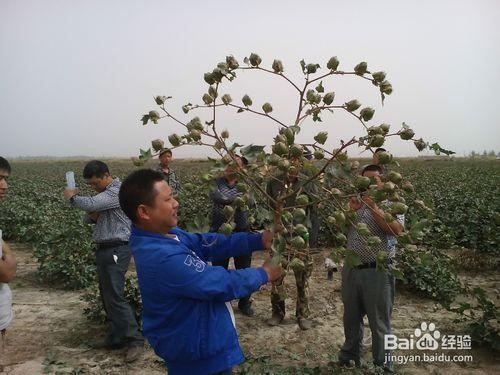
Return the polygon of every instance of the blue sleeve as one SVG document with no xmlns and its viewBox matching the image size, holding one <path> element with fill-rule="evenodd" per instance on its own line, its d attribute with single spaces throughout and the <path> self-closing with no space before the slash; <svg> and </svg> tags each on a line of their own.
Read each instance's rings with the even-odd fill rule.
<svg viewBox="0 0 500 375">
<path fill-rule="evenodd" d="M 166 290 L 179 297 L 208 301 L 220 301 L 224 302 L 244 297 L 258 290 L 261 285 L 267 283 L 268 279 L 267 274 L 263 268 L 250 268 L 239 270 L 226 270 L 222 267 L 211 266 L 203 262 L 193 255 L 185 254 L 178 254 L 163 261 L 160 265 L 162 277 L 158 277 L 158 283 Z"/>
<path fill-rule="evenodd" d="M 257 233 L 239 232 L 228 236 L 218 233 L 214 233 L 196 234 L 185 232 L 179 229 L 175 229 L 171 233 L 177 234 L 183 242 L 186 241 L 186 245 L 198 255 L 202 260 L 209 261 L 215 261 L 222 260 L 237 256 L 248 255 L 255 251 L 263 249 L 262 238 L 262 233 Z"/>
</svg>

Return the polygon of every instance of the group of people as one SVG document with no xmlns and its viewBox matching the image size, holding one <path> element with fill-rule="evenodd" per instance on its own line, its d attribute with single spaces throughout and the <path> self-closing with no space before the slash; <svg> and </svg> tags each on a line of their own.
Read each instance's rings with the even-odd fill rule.
<svg viewBox="0 0 500 375">
<path fill-rule="evenodd" d="M 243 193 L 237 189 L 238 179 L 237 169 L 245 168 L 248 161 L 239 155 L 236 159 L 238 166 L 229 165 L 221 176 L 213 181 L 212 198 L 211 233 L 197 234 L 186 232 L 177 226 L 178 198 L 181 187 L 175 173 L 171 168 L 172 150 L 165 149 L 160 152 L 158 170 L 140 169 L 133 172 L 122 182 L 112 176 L 106 164 L 97 160 L 88 162 L 83 171 L 84 180 L 98 193 L 92 196 L 81 196 L 77 189 L 65 188 L 64 195 L 71 205 L 86 212 L 85 221 L 92 224 L 99 286 L 108 324 L 107 335 L 103 341 L 92 343 L 95 347 L 112 349 L 126 347 L 126 362 L 133 362 L 143 354 L 144 339 L 135 320 L 133 311 L 124 297 L 125 275 L 133 254 L 143 304 L 142 332 L 158 356 L 165 360 L 169 374 L 230 374 L 233 367 L 244 360 L 235 328 L 235 318 L 229 301 L 238 299 L 238 308 L 244 315 L 253 316 L 251 294 L 267 283 L 271 283 L 272 317 L 267 321 L 271 325 L 280 324 L 285 316 L 284 272 L 281 265 L 266 260 L 260 267 L 251 267 L 252 252 L 262 250 L 270 253 L 274 234 L 269 231 L 251 233 L 246 212 L 236 207 L 233 218 L 235 224 L 234 233 L 228 236 L 217 232 L 226 219 L 223 209 Z M 396 243 L 395 237 L 403 232 L 403 216 L 391 222 L 385 220 L 386 212 L 367 196 L 360 200 L 352 198 L 349 206 L 356 211 L 356 217 L 347 232 L 347 247 L 358 254 L 362 263 L 355 267 L 344 266 L 342 272 L 342 294 L 345 341 L 339 355 L 339 366 L 359 365 L 363 335 L 363 317 L 367 315 L 372 335 L 373 362 L 391 373 L 392 365 L 384 348 L 384 335 L 391 333 L 390 320 L 394 298 L 394 279 L 390 272 L 377 271 L 376 262 L 378 251 L 387 252 L 389 270 L 393 261 Z M 6 242 L 0 241 L 0 330 L 4 331 L 12 318 L 11 294 L 7 284 L 15 273 L 16 262 Z M 312 272 L 312 258 L 307 254 L 302 271 L 294 271 L 297 287 L 297 321 L 300 328 L 306 330 L 312 328 L 307 295 L 308 280 Z M 282 191 L 299 185 L 299 172 L 286 173 L 268 185 L 266 192 L 276 198 Z M 355 229 L 356 223 L 365 223 L 381 240 L 378 246 L 369 248 Z M 7 161 L 0 157 L 0 200 L 4 199 L 11 170 Z M 384 170 L 375 163 L 364 167 L 362 174 L 381 186 Z M 310 206 L 308 215 L 317 215 L 317 206 Z M 229 258 L 234 258 L 235 269 L 228 269 Z M 251 197 L 246 204 L 251 208 L 254 201 Z M 306 194 L 315 194 L 312 188 Z"/>
</svg>

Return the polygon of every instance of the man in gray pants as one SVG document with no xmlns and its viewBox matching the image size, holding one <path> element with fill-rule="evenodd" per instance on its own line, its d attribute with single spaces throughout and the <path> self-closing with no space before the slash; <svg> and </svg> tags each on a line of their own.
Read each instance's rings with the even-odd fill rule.
<svg viewBox="0 0 500 375">
<path fill-rule="evenodd" d="M 128 244 L 131 223 L 121 209 L 119 203 L 119 190 L 122 182 L 117 178 L 112 178 L 106 164 L 101 161 L 94 160 L 87 163 L 83 171 L 83 176 L 87 182 L 98 194 L 91 197 L 85 197 L 77 195 L 77 189 L 65 188 L 64 195 L 73 207 L 79 208 L 87 212 L 86 221 L 95 224 L 93 232 L 93 240 L 97 246 L 96 254 L 97 272 L 100 291 L 106 313 L 108 324 L 108 331 L 107 336 L 103 343 L 96 345 L 96 347 L 113 348 L 127 347 L 126 362 L 133 362 L 143 353 L 144 340 L 139 330 L 133 311 L 124 296 L 124 289 L 125 277 L 131 258 L 131 252 Z"/>
<path fill-rule="evenodd" d="M 348 229 L 347 242 L 347 248 L 357 253 L 362 264 L 352 267 L 345 265 L 342 271 L 342 299 L 344 307 L 343 321 L 344 325 L 345 341 L 339 355 L 339 365 L 348 365 L 352 360 L 357 366 L 360 362 L 363 333 L 363 317 L 367 314 L 372 336 L 372 352 L 374 365 L 383 366 L 386 373 L 392 373 L 393 369 L 392 361 L 388 360 L 389 352 L 384 349 L 384 336 L 391 333 L 390 319 L 394 300 L 394 287 L 395 281 L 390 269 L 395 252 L 395 246 L 389 246 L 391 237 L 402 233 L 404 229 L 403 224 L 404 218 L 401 214 L 393 221 L 387 223 L 384 217 L 386 213 L 369 196 L 363 196 L 361 201 L 353 197 L 350 202 L 350 207 L 356 211 L 356 217 Z M 380 244 L 371 246 L 366 243 L 366 236 L 357 232 L 355 225 L 363 222 L 371 230 L 371 236 L 376 236 L 380 238 Z M 369 165 L 363 169 L 362 175 L 371 178 L 380 186 L 382 170 L 378 165 Z M 384 256 L 378 259 L 387 259 L 387 264 L 382 271 L 377 269 L 377 256 L 380 252 Z"/>
</svg>

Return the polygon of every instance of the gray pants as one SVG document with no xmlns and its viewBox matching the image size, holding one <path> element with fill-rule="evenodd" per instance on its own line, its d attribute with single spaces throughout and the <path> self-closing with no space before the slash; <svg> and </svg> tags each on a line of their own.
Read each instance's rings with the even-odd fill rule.
<svg viewBox="0 0 500 375">
<path fill-rule="evenodd" d="M 353 360 L 359 364 L 362 347 L 363 331 L 363 317 L 367 314 L 372 336 L 372 352 L 374 364 L 383 366 L 387 355 L 391 355 L 389 351 L 384 350 L 384 335 L 391 333 L 390 319 L 394 302 L 395 282 L 394 277 L 386 271 L 378 271 L 374 268 L 356 269 L 345 266 L 342 272 L 342 298 L 344 309 L 343 322 L 344 326 L 345 342 L 340 351 L 339 360 L 344 363 Z M 385 365 L 386 370 L 392 370 L 393 364 L 389 361 Z"/>
<path fill-rule="evenodd" d="M 108 331 L 105 341 L 107 345 L 114 346 L 143 346 L 144 339 L 140 332 L 133 312 L 124 295 L 124 289 L 125 277 L 131 258 L 131 251 L 127 244 L 118 247 L 96 250 L 97 271 L 100 291 L 106 313 L 108 325 Z"/>
</svg>

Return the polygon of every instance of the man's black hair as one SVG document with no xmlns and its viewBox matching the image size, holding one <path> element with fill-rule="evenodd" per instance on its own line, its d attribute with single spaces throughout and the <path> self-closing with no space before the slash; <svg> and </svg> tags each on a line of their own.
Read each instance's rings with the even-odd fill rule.
<svg viewBox="0 0 500 375">
<path fill-rule="evenodd" d="M 157 182 L 164 181 L 163 176 L 159 171 L 155 171 L 151 169 L 140 169 L 130 174 L 122 183 L 119 193 L 119 202 L 122 209 L 129 219 L 133 222 L 137 222 L 137 207 L 142 204 L 150 206 L 153 206 L 156 195 L 154 188 L 154 184 Z"/>
<path fill-rule="evenodd" d="M 2 170 L 8 172 L 10 175 L 11 171 L 11 167 L 9 162 L 4 158 L 0 156 L 0 170 Z"/>
<path fill-rule="evenodd" d="M 387 150 L 385 149 L 380 147 L 376 149 L 374 153 L 375 154 L 377 154 L 379 152 L 384 152 Z"/>
<path fill-rule="evenodd" d="M 105 173 L 109 173 L 109 169 L 107 165 L 103 162 L 98 160 L 93 160 L 88 162 L 85 166 L 83 170 L 83 176 L 85 179 L 89 179 L 93 177 L 101 178 L 103 177 Z"/>
<path fill-rule="evenodd" d="M 379 165 L 371 164 L 363 168 L 361 175 L 364 175 L 365 172 L 370 171 L 376 171 L 380 173 L 381 174 L 383 174 L 383 170 Z"/>
</svg>

